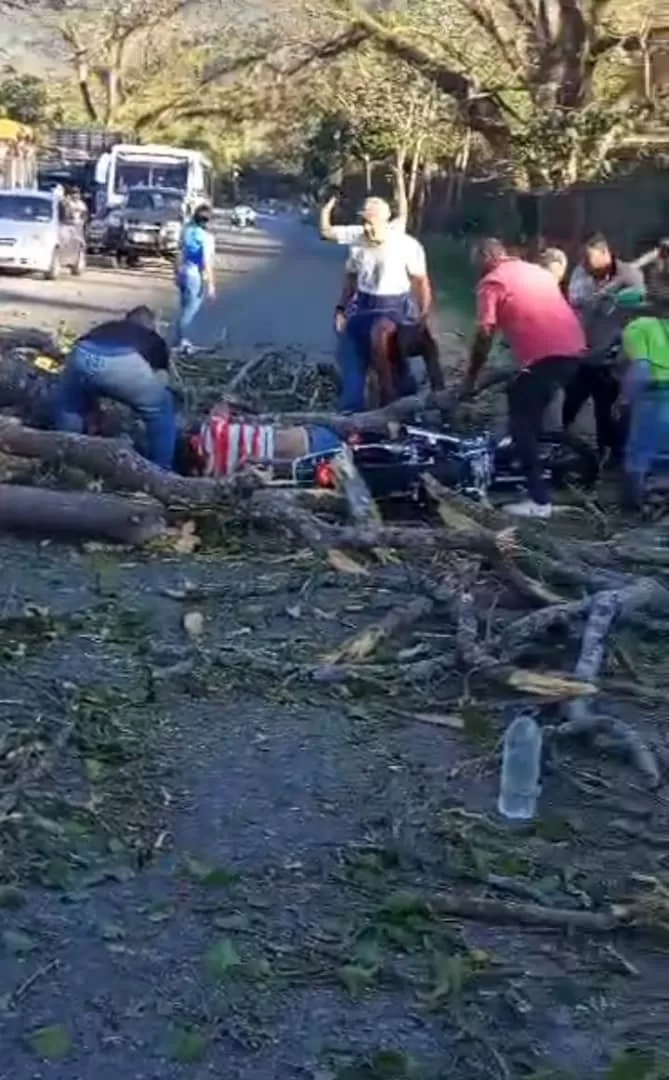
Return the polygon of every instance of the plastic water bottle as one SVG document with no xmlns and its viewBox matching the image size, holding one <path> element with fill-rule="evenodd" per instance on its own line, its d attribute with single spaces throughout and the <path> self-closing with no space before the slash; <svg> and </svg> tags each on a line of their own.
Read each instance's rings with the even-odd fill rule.
<svg viewBox="0 0 669 1080">
<path fill-rule="evenodd" d="M 536 714 L 533 710 L 527 709 L 518 713 L 509 725 L 505 733 L 498 805 L 499 812 L 506 818 L 516 820 L 529 820 L 534 817 L 538 797 L 540 790 L 539 784 L 541 764 L 542 738 L 542 730 L 536 719 Z"/>
</svg>

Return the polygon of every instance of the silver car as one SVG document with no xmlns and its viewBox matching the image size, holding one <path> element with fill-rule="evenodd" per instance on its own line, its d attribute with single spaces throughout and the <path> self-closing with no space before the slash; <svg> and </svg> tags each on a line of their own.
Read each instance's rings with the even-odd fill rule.
<svg viewBox="0 0 669 1080">
<path fill-rule="evenodd" d="M 39 274 L 48 279 L 56 279 L 64 268 L 70 269 L 73 274 L 82 275 L 86 265 L 86 248 L 83 228 L 69 214 L 66 206 L 56 193 L 28 190 L 0 190 L 0 269 L 13 270 Z"/>
</svg>

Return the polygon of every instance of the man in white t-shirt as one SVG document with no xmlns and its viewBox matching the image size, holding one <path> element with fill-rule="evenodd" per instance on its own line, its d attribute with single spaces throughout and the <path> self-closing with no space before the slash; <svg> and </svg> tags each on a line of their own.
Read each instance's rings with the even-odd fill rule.
<svg viewBox="0 0 669 1080">
<path fill-rule="evenodd" d="M 371 365 L 377 374 L 382 405 L 398 397 L 398 373 L 401 384 L 403 372 L 397 372 L 397 329 L 408 322 L 427 320 L 432 300 L 424 248 L 415 238 L 391 226 L 390 208 L 383 199 L 367 199 L 363 211 L 363 237 L 350 248 L 343 291 L 335 312 L 343 333 L 340 360 L 342 371 L 342 391 L 339 406 L 344 411 L 364 410 L 367 373 Z"/>
<path fill-rule="evenodd" d="M 332 212 L 337 202 L 336 196 L 332 196 L 323 206 L 320 212 L 319 227 L 321 239 L 341 245 L 348 246 L 361 242 L 365 235 L 365 228 L 363 223 L 350 225 L 331 225 Z M 407 229 L 408 213 L 408 207 L 403 185 L 399 185 L 398 214 L 388 222 L 388 229 L 404 233 Z M 364 206 L 368 208 L 371 203 L 384 201 L 369 198 Z M 363 207 L 362 216 L 366 213 Z"/>
</svg>

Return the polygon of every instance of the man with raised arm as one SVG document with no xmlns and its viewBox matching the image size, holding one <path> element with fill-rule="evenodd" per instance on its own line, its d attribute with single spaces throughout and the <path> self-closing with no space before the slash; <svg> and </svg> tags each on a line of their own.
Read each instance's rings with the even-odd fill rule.
<svg viewBox="0 0 669 1080">
<path fill-rule="evenodd" d="M 365 236 L 364 224 L 334 225 L 331 222 L 332 213 L 337 202 L 337 195 L 332 195 L 320 210 L 319 226 L 321 239 L 346 246 L 350 246 L 360 242 Z M 397 168 L 396 172 L 397 182 L 397 200 L 398 208 L 397 215 L 388 222 L 388 230 L 396 230 L 400 232 L 406 232 L 408 220 L 408 202 L 403 171 Z"/>
<path fill-rule="evenodd" d="M 425 251 L 418 241 L 404 232 L 391 228 L 390 208 L 384 199 L 368 198 L 363 208 L 363 236 L 350 249 L 341 297 L 335 311 L 335 324 L 341 335 L 339 357 L 342 377 L 341 410 L 359 411 L 365 408 L 365 390 L 368 371 L 373 370 L 377 377 L 382 405 L 414 389 L 405 358 L 400 353 L 398 345 L 398 329 L 407 324 L 426 325 L 432 302 L 432 291 L 427 272 Z"/>
</svg>

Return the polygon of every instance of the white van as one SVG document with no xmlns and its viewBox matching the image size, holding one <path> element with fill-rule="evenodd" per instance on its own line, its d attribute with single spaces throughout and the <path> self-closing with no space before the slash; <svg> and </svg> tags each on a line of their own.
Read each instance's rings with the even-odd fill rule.
<svg viewBox="0 0 669 1080">
<path fill-rule="evenodd" d="M 155 144 L 116 144 L 98 163 L 97 182 L 103 187 L 106 207 L 111 208 L 122 205 L 130 188 L 141 186 L 177 189 L 183 192 L 186 204 L 191 208 L 199 202 L 212 200 L 214 175 L 212 164 L 201 151 Z"/>
</svg>

